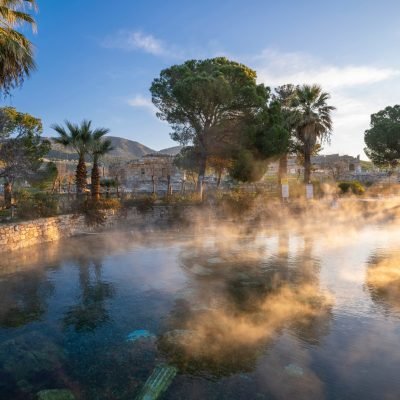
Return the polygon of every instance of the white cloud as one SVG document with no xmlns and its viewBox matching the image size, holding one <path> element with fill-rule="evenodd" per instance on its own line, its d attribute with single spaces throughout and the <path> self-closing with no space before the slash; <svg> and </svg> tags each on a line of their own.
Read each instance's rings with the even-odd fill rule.
<svg viewBox="0 0 400 400">
<path fill-rule="evenodd" d="M 116 48 L 125 50 L 130 51 L 141 50 L 147 53 L 152 54 L 158 56 L 168 55 L 169 51 L 166 47 L 164 43 L 160 40 L 149 34 L 145 34 L 139 31 L 127 31 L 122 30 L 117 33 L 106 38 L 103 42 L 103 46 L 109 48 Z"/>
<path fill-rule="evenodd" d="M 156 108 L 150 99 L 140 94 L 139 94 L 127 100 L 127 103 L 131 106 L 137 108 L 144 108 L 151 112 L 153 114 L 155 114 L 157 110 Z"/>
<path fill-rule="evenodd" d="M 289 83 L 298 84 L 309 84 L 316 83 L 320 85 L 331 94 L 330 103 L 337 108 L 333 115 L 334 131 L 332 137 L 332 147 L 325 146 L 324 153 L 340 152 L 338 153 L 362 154 L 364 146 L 363 137 L 364 131 L 369 127 L 370 115 L 382 109 L 388 105 L 399 103 L 399 98 L 394 95 L 400 88 L 400 70 L 388 67 L 381 67 L 370 65 L 336 65 L 332 63 L 325 63 L 316 58 L 304 53 L 283 53 L 272 50 L 265 50 L 258 56 L 242 61 L 251 63 L 258 74 L 258 80 L 271 87 Z"/>
<path fill-rule="evenodd" d="M 321 85 L 327 89 L 346 88 L 371 84 L 387 80 L 400 75 L 400 70 L 391 68 L 384 68 L 362 65 L 358 66 L 354 65 L 340 66 L 325 64 L 317 59 L 303 53 L 281 53 L 270 50 L 264 50 L 261 55 L 255 58 L 259 79 L 264 82 L 273 86 L 288 83 L 298 84 L 307 83 L 316 83 Z"/>
</svg>

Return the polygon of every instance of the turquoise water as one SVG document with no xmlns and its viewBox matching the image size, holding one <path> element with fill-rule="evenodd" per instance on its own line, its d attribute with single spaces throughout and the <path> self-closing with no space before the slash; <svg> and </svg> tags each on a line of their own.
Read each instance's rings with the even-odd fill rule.
<svg viewBox="0 0 400 400">
<path fill-rule="evenodd" d="M 341 229 L 330 234 L 289 230 L 260 232 L 243 235 L 230 235 L 224 230 L 195 233 L 150 233 L 140 239 L 130 233 L 95 235 L 83 237 L 3 256 L 0 263 L 0 399 L 36 399 L 41 390 L 66 389 L 77 399 L 133 399 L 137 398 L 194 399 L 394 399 L 400 398 L 400 258 L 400 228 L 394 227 L 370 226 L 360 230 Z"/>
</svg>

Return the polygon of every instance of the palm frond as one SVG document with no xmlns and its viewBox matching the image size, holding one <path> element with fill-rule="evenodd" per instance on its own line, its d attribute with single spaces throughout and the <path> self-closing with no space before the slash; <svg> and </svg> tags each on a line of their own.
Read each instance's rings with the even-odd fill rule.
<svg viewBox="0 0 400 400">
<path fill-rule="evenodd" d="M 25 77 L 29 76 L 30 72 L 36 68 L 33 56 L 33 45 L 28 39 L 14 28 L 18 27 L 24 24 L 29 24 L 35 33 L 36 25 L 34 18 L 28 13 L 24 12 L 27 7 L 36 9 L 36 2 L 33 0 L 0 0 L 0 88 L 6 95 L 13 88 L 21 85 Z"/>
</svg>

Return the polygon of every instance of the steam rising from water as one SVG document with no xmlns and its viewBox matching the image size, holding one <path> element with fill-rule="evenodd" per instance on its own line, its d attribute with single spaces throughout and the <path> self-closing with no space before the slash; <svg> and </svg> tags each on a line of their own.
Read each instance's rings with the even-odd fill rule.
<svg viewBox="0 0 400 400">
<path fill-rule="evenodd" d="M 150 375 L 154 363 L 162 361 L 177 366 L 180 374 L 169 398 L 188 398 L 182 387 L 192 388 L 190 379 L 211 378 L 209 382 L 197 381 L 207 399 L 206 386 L 218 380 L 232 386 L 232 394 L 248 380 L 248 391 L 257 389 L 265 398 L 324 399 L 332 378 L 345 391 L 354 388 L 366 398 L 378 388 L 380 367 L 390 377 L 400 366 L 400 356 L 392 346 L 399 338 L 397 331 L 400 311 L 399 199 L 366 201 L 346 199 L 333 206 L 330 201 L 293 203 L 288 207 L 271 201 L 265 204 L 255 201 L 247 211 L 240 214 L 207 208 L 190 210 L 183 217 L 187 223 L 184 229 L 179 223 L 166 231 L 148 227 L 145 231 L 128 226 L 122 231 L 77 238 L 14 253 L 4 257 L 0 265 L 0 327 L 25 329 L 43 318 L 57 293 L 57 282 L 49 278 L 51 272 L 64 271 L 65 284 L 75 284 L 78 295 L 68 301 L 59 319 L 65 336 L 73 332 L 85 338 L 85 345 L 90 345 L 90 338 L 109 328 L 111 332 L 100 349 L 109 349 L 97 357 L 94 369 L 122 360 L 123 369 L 114 368 L 118 374 L 126 373 L 133 383 L 136 378 L 134 365 L 137 354 L 158 354 L 144 374 L 142 364 L 139 376 Z M 166 311 L 161 317 L 144 302 L 143 321 L 151 321 L 151 326 L 135 325 L 141 310 L 131 303 L 142 296 L 162 296 L 158 306 Z M 153 342 L 139 342 L 129 350 L 123 339 L 128 332 L 136 329 L 151 329 L 158 339 Z M 396 383 L 388 378 L 391 384 L 381 398 L 396 398 Z M 371 347 L 381 356 L 383 367 L 371 361 L 374 356 Z M 108 394 L 113 391 L 101 381 L 93 399 L 102 389 Z M 131 355 L 130 367 L 126 368 L 125 354 Z M 368 326 L 370 316 L 378 321 Z M 82 382 L 84 394 L 91 391 Z M 355 332 L 346 332 L 347 325 Z M 373 372 L 359 373 L 365 369 Z M 352 366 L 349 372 L 344 366 Z"/>
<path fill-rule="evenodd" d="M 279 236 L 278 253 L 272 253 L 264 238 L 263 246 L 256 242 L 249 242 L 239 237 L 222 242 L 218 241 L 197 247 L 192 251 L 184 251 L 181 256 L 182 269 L 189 275 L 190 291 L 183 299 L 178 299 L 167 323 L 168 329 L 160 340 L 160 346 L 181 368 L 208 374 L 229 375 L 235 372 L 250 371 L 254 369 L 258 358 L 276 338 L 279 333 L 287 329 L 302 340 L 315 343 L 328 332 L 333 300 L 329 293 L 320 289 L 318 283 L 319 263 L 312 256 L 312 242 L 306 240 L 298 260 L 288 260 L 287 231 Z"/>
</svg>

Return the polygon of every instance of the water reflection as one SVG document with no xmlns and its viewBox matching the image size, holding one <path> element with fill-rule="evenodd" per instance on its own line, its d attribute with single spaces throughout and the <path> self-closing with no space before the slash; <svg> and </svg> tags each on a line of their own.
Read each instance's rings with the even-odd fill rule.
<svg viewBox="0 0 400 400">
<path fill-rule="evenodd" d="M 304 246 L 294 257 L 290 257 L 287 232 L 283 232 L 279 235 L 277 252 L 272 252 L 265 241 L 254 244 L 242 239 L 228 242 L 220 240 L 183 251 L 180 258 L 182 268 L 189 277 L 189 286 L 182 297 L 176 301 L 174 309 L 169 316 L 165 333 L 159 341 L 160 349 L 184 372 L 220 376 L 252 371 L 258 359 L 283 331 L 287 330 L 300 339 L 312 343 L 317 343 L 321 337 L 328 334 L 332 303 L 330 297 L 319 288 L 319 261 L 312 256 L 313 241 L 310 237 L 304 238 Z"/>
<path fill-rule="evenodd" d="M 39 274 L 35 271 L 30 271 L 18 276 L 12 276 L 5 280 L 0 280 L 0 301 L 1 305 L 0 312 L 0 326 L 8 328 L 16 328 L 40 319 L 46 311 L 47 305 L 47 299 L 53 290 L 53 285 L 45 278 L 46 272 L 42 270 Z"/>
<path fill-rule="evenodd" d="M 97 257 L 92 259 L 87 256 L 81 256 L 77 259 L 77 263 L 79 270 L 79 283 L 80 293 L 76 304 L 69 308 L 63 319 L 65 327 L 71 326 L 77 331 L 92 331 L 110 319 L 106 305 L 106 301 L 111 299 L 115 293 L 113 285 L 109 282 L 105 282 L 102 278 L 102 267 L 101 260 Z"/>
<path fill-rule="evenodd" d="M 400 251 L 389 251 L 384 252 L 380 251 L 376 251 L 369 257 L 366 279 L 366 285 L 374 302 L 380 306 L 388 313 L 392 313 L 400 315 Z"/>
<path fill-rule="evenodd" d="M 17 328 L 41 319 L 47 310 L 48 301 L 54 290 L 54 286 L 48 276 L 49 272 L 57 269 L 57 266 L 50 262 L 45 265 L 41 263 L 42 257 L 20 257 L 10 254 L 7 256 L 3 256 L 3 262 L 0 266 L 0 327 L 9 328 Z"/>
</svg>

